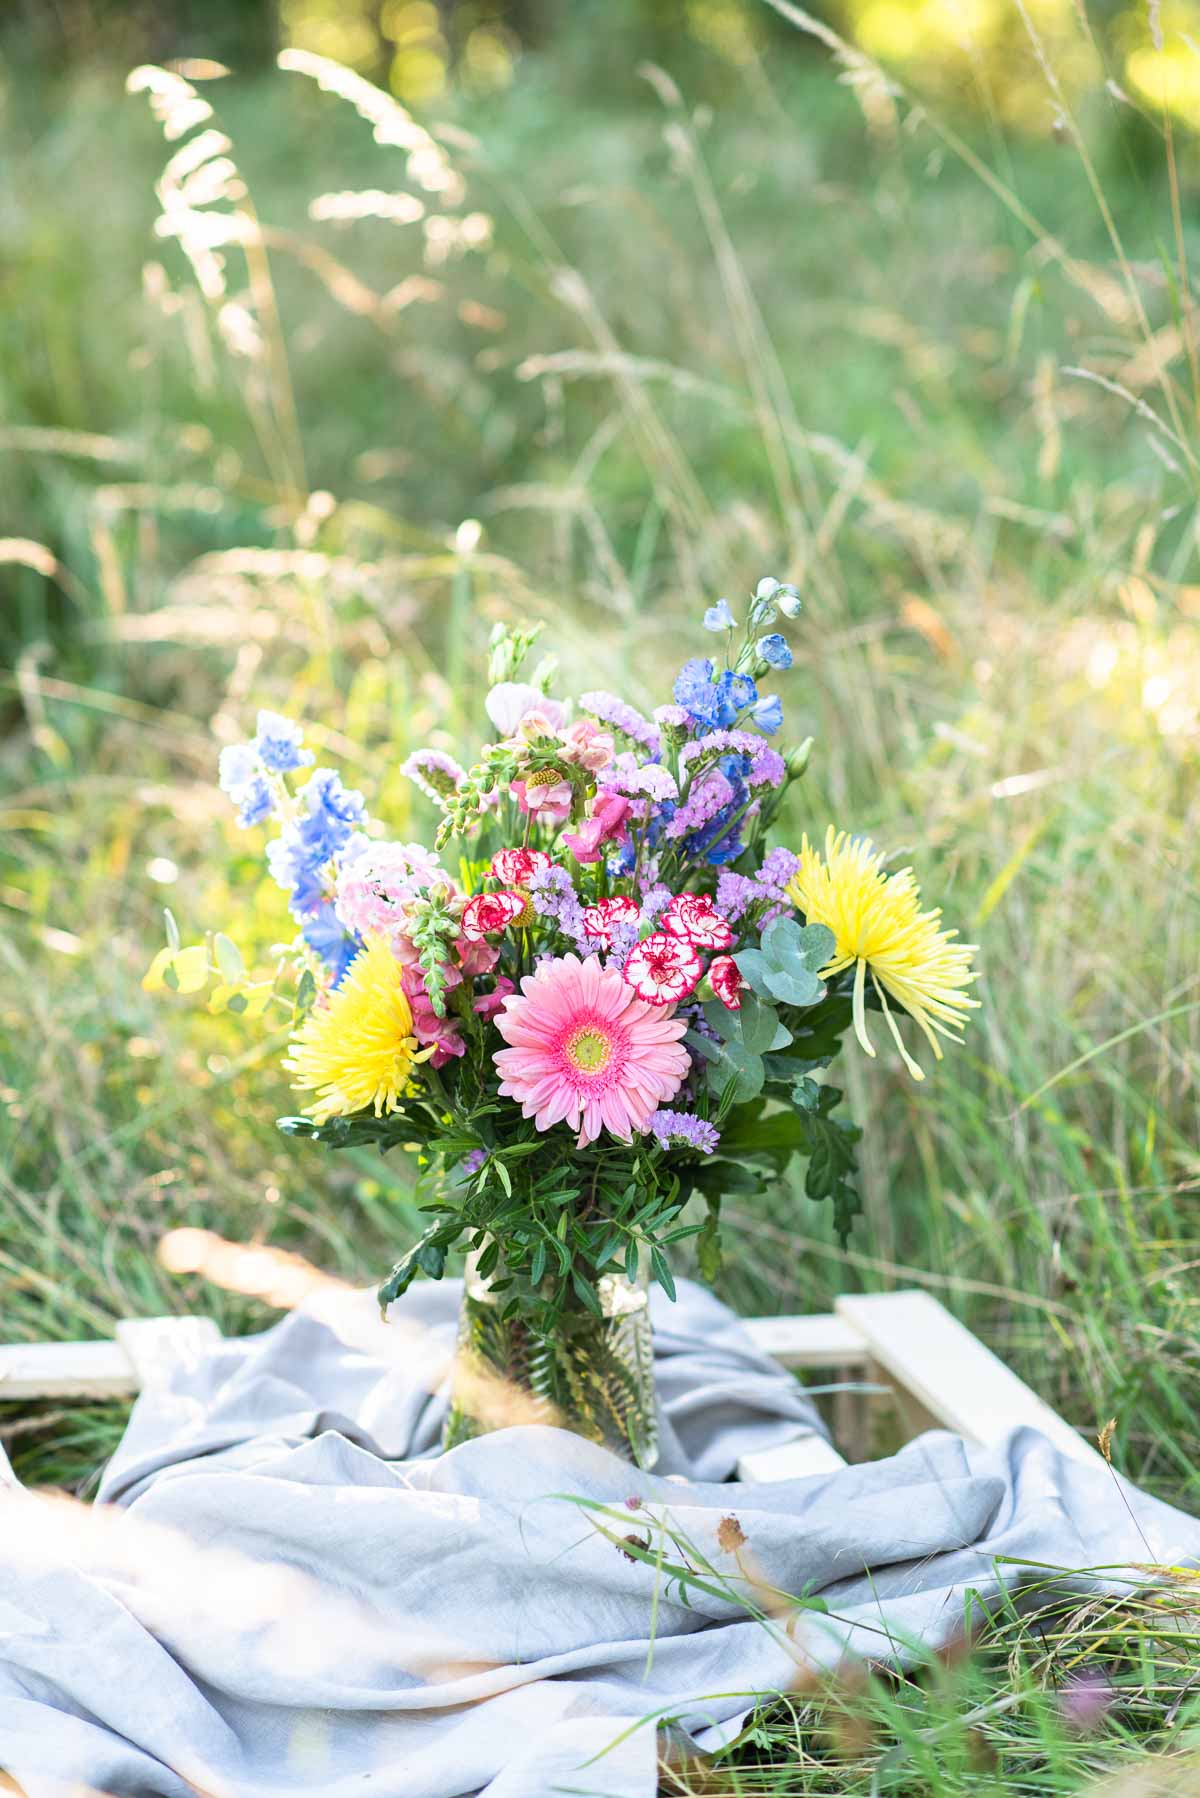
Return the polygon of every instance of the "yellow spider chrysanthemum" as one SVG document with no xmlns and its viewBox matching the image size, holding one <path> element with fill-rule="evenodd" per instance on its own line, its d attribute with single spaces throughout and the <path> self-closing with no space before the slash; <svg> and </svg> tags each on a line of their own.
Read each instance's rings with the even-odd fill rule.
<svg viewBox="0 0 1200 1798">
<path fill-rule="evenodd" d="M 905 1065 L 916 1080 L 925 1076 L 903 1045 L 887 996 L 913 1016 L 939 1059 L 943 1056 L 938 1034 L 957 1042 L 969 1009 L 979 1005 L 965 990 L 976 978 L 969 961 L 975 946 L 956 942 L 957 932 L 940 928 L 941 909 L 922 912 L 919 891 L 911 868 L 888 875 L 882 869 L 883 855 L 866 842 L 828 828 L 823 856 L 803 838 L 799 865 L 786 891 L 808 922 L 826 925 L 836 938 L 835 955 L 821 972 L 833 976 L 854 964 L 853 1018 L 856 1037 L 868 1055 L 876 1053 L 866 1033 L 865 983 L 868 969 Z"/>
<path fill-rule="evenodd" d="M 402 984 L 402 969 L 385 940 L 373 937 L 353 960 L 340 986 L 308 1014 L 292 1039 L 291 1053 L 282 1065 L 295 1076 L 293 1088 L 317 1092 L 317 1100 L 305 1110 L 317 1123 L 372 1107 L 376 1116 L 394 1110 L 417 1061 L 427 1059 L 413 1033 L 413 1014 Z"/>
</svg>

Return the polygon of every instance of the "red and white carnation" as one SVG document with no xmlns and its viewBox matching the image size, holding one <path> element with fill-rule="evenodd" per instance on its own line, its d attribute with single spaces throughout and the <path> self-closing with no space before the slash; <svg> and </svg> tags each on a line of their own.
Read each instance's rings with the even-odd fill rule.
<svg viewBox="0 0 1200 1798">
<path fill-rule="evenodd" d="M 710 896 L 682 892 L 673 898 L 662 913 L 660 922 L 663 929 L 699 948 L 726 949 L 734 942 L 734 934 L 727 920 L 716 909 Z"/>
<path fill-rule="evenodd" d="M 708 971 L 708 979 L 716 996 L 729 1010 L 739 1010 L 741 1006 L 741 991 L 745 983 L 732 957 L 725 955 L 713 958 Z"/>
<path fill-rule="evenodd" d="M 523 893 L 505 891 L 497 893 L 484 893 L 476 895 L 467 901 L 462 914 L 461 925 L 462 936 L 469 942 L 477 942 L 489 935 L 503 930 L 525 914 L 529 902 Z"/>
<path fill-rule="evenodd" d="M 626 980 L 641 998 L 652 1004 L 663 1005 L 680 1001 L 693 991 L 703 973 L 701 959 L 694 946 L 681 938 L 660 929 L 634 946 L 626 960 L 623 972 Z"/>
<path fill-rule="evenodd" d="M 489 873 L 509 887 L 526 887 L 535 874 L 543 871 L 550 866 L 551 858 L 545 851 L 521 847 L 501 849 L 494 854 L 489 865 Z"/>
<path fill-rule="evenodd" d="M 586 935 L 606 949 L 612 947 L 615 929 L 622 925 L 636 925 L 640 917 L 640 908 L 633 899 L 622 896 L 604 898 L 585 908 L 582 913 L 582 925 Z"/>
</svg>

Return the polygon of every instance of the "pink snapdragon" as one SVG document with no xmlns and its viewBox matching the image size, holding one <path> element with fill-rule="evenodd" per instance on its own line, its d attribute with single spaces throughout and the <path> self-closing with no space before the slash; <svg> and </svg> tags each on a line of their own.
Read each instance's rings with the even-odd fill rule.
<svg viewBox="0 0 1200 1798">
<path fill-rule="evenodd" d="M 561 703 L 549 698 L 536 687 L 520 682 L 501 682 L 490 690 L 485 701 L 487 716 L 505 741 L 527 742 L 535 735 L 556 736 L 565 720 L 565 710 Z"/>
<path fill-rule="evenodd" d="M 602 845 L 610 841 L 623 842 L 627 835 L 626 819 L 630 811 L 630 800 L 620 795 L 602 791 L 593 799 L 590 815 L 577 832 L 564 834 L 564 840 L 580 864 L 593 864 L 601 859 Z"/>
<path fill-rule="evenodd" d="M 570 782 L 550 770 L 542 770 L 539 775 L 513 780 L 510 785 L 510 791 L 516 798 L 522 814 L 532 812 L 543 818 L 556 822 L 565 821 L 571 814 L 573 796 Z M 552 778 L 543 779 L 539 776 L 547 774 Z"/>
<path fill-rule="evenodd" d="M 436 1014 L 429 999 L 421 969 L 414 959 L 404 965 L 402 984 L 412 1012 L 412 1033 L 423 1047 L 432 1048 L 431 1065 L 436 1070 L 450 1060 L 465 1055 L 466 1045 L 458 1020 Z M 461 984 L 462 976 L 458 970 L 448 966 L 443 969 L 444 986 L 449 990 Z"/>
<path fill-rule="evenodd" d="M 493 1019 L 504 1006 L 506 1000 L 515 990 L 514 983 L 508 977 L 500 976 L 492 989 L 480 995 L 473 1001 L 472 1010 L 487 1020 Z"/>
<path fill-rule="evenodd" d="M 615 758 L 615 745 L 611 733 L 605 732 L 590 717 L 574 721 L 562 736 L 562 759 L 597 774 L 611 765 Z"/>
</svg>

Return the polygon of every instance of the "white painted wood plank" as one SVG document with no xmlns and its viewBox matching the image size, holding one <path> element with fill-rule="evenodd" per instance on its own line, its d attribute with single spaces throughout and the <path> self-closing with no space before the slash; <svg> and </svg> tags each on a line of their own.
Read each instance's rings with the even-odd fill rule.
<svg viewBox="0 0 1200 1798">
<path fill-rule="evenodd" d="M 808 1367 L 853 1367 L 862 1365 L 868 1358 L 868 1348 L 862 1336 L 849 1319 L 831 1314 L 821 1315 L 747 1319 L 745 1326 L 758 1348 L 786 1365 Z"/>
<path fill-rule="evenodd" d="M 969 1439 L 985 1444 L 995 1443 L 1019 1425 L 1036 1428 L 1064 1453 L 1082 1462 L 1102 1462 L 1097 1452 L 1030 1388 L 935 1299 L 920 1290 L 887 1294 L 842 1296 L 836 1302 L 837 1313 L 862 1335 L 874 1360 L 944 1426 Z"/>
<path fill-rule="evenodd" d="M 806 1431 L 791 1441 L 740 1457 L 737 1467 L 737 1480 L 748 1483 L 766 1483 L 837 1471 L 847 1465 L 843 1458 L 829 1441 L 817 1431 Z"/>
<path fill-rule="evenodd" d="M 136 1392 L 139 1380 L 127 1355 L 117 1342 L 23 1344 L 0 1347 L 0 1401 L 57 1398 L 103 1399 L 128 1396 Z"/>
<path fill-rule="evenodd" d="M 116 1327 L 117 1341 L 131 1364 L 142 1388 L 165 1382 L 176 1368 L 193 1366 L 222 1342 L 221 1331 L 212 1319 L 198 1316 L 169 1316 L 157 1318 L 120 1321 Z"/>
</svg>

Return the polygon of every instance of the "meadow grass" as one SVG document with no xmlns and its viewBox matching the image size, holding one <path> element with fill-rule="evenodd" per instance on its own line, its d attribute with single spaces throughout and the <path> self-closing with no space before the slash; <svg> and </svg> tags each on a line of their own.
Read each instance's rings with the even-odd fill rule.
<svg viewBox="0 0 1200 1798">
<path fill-rule="evenodd" d="M 232 1019 L 139 988 L 169 904 L 187 938 L 223 928 L 252 956 L 289 932 L 281 901 L 213 788 L 214 757 L 263 703 L 306 716 L 314 740 L 400 835 L 430 823 L 393 769 L 411 745 L 467 746 L 478 737 L 485 635 L 495 619 L 542 618 L 565 675 L 657 700 L 705 601 L 772 571 L 805 591 L 788 716 L 818 743 L 791 825 L 864 829 L 905 862 L 981 950 L 983 1006 L 961 1049 L 916 1087 L 888 1057 L 849 1059 L 850 1098 L 864 1124 L 864 1217 L 846 1251 L 797 1187 L 725 1214 L 726 1295 L 745 1311 L 825 1310 L 834 1291 L 916 1284 L 934 1291 L 1086 1433 L 1112 1420 L 1115 1464 L 1163 1497 L 1200 1510 L 1197 867 L 1196 400 L 1188 365 L 1194 303 L 1173 232 L 1173 186 L 1157 127 L 1098 93 L 1070 100 L 1066 143 L 1032 142 L 931 117 L 863 60 L 832 45 L 848 83 L 804 57 L 739 72 L 648 73 L 597 93 L 578 62 L 531 61 L 507 95 L 455 111 L 437 141 L 462 198 L 447 206 L 344 102 L 298 73 L 200 86 L 231 143 L 202 161 L 210 186 L 172 195 L 180 239 L 156 239 L 153 186 L 169 153 L 143 104 L 101 70 L 42 104 L 10 83 L 3 108 L 14 291 L 0 344 L 4 743 L 0 750 L 0 1335 L 13 1341 L 107 1335 L 118 1316 L 204 1309 L 228 1331 L 263 1325 L 270 1308 L 160 1265 L 160 1238 L 186 1223 L 298 1251 L 331 1273 L 369 1282 L 416 1227 L 409 1170 L 373 1157 L 300 1154 L 271 1125 L 290 1104 L 273 1045 Z M 919 1677 L 802 1693 L 760 1719 L 719 1766 L 663 1777 L 678 1792 L 1077 1791 L 1105 1767 L 1183 1781 L 1195 1728 L 1187 1589 L 1159 1609 L 1140 1602 L 1003 1626 L 986 1652 Z M 0 1434 L 25 1478 L 85 1487 L 122 1428 L 122 1409 L 0 1408 Z M 419 196 L 434 219 L 492 221 L 473 249 L 442 225 L 310 220 L 313 197 L 370 190 Z M 1070 1667 L 1097 1661 L 1122 1693 L 1099 1734 L 1072 1734 L 1056 1696 Z M 204 215 L 249 217 L 252 240 L 205 265 Z M 1195 152 L 1175 144 L 1185 189 Z"/>
</svg>

